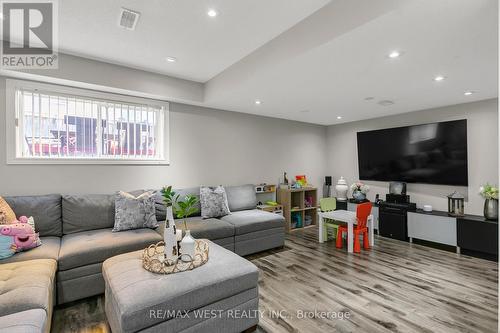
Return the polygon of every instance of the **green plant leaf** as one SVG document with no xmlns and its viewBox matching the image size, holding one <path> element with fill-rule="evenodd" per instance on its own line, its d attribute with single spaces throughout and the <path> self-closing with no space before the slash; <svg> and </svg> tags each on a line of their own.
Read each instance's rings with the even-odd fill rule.
<svg viewBox="0 0 500 333">
<path fill-rule="evenodd" d="M 177 201 L 177 206 L 174 210 L 175 214 L 176 214 L 177 218 L 182 218 L 184 219 L 194 214 L 199 210 L 195 207 L 198 202 L 198 198 L 196 196 L 192 195 L 187 195 L 184 199 L 183 201 Z"/>
</svg>

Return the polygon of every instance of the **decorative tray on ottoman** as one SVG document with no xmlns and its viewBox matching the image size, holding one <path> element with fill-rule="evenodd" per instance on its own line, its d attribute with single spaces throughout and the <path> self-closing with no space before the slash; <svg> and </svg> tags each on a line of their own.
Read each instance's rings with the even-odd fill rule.
<svg viewBox="0 0 500 333">
<path fill-rule="evenodd" d="M 165 242 L 161 241 L 144 249 L 142 261 L 143 261 L 143 268 L 151 272 L 161 274 L 169 274 L 191 270 L 203 265 L 208 261 L 209 255 L 209 246 L 207 241 L 203 240 L 195 240 L 195 253 L 193 258 L 185 254 L 178 257 L 175 261 L 165 260 L 164 247 Z"/>
</svg>

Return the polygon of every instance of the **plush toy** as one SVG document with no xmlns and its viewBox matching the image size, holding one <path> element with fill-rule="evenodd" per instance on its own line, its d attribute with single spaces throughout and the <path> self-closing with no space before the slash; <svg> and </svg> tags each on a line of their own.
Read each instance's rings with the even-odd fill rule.
<svg viewBox="0 0 500 333">
<path fill-rule="evenodd" d="M 35 232 L 34 226 L 34 222 L 32 217 L 28 218 L 24 216 L 21 216 L 16 223 L 8 224 L 0 226 L 0 235 L 4 236 L 8 236 L 12 237 L 12 242 L 16 252 L 24 251 L 41 245 L 41 242 L 39 238 L 39 234 Z M 5 246 L 5 239 L 4 244 Z"/>
<path fill-rule="evenodd" d="M 20 218 L 19 216 L 18 222 L 23 223 L 28 223 L 29 219 L 25 216 L 21 216 Z"/>
</svg>

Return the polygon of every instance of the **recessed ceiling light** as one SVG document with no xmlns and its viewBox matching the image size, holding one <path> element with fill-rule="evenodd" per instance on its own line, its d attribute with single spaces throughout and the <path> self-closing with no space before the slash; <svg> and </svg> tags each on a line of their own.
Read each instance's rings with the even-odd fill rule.
<svg viewBox="0 0 500 333">
<path fill-rule="evenodd" d="M 259 100 L 256 100 L 255 103 L 256 105 L 260 105 L 263 103 Z"/>
<path fill-rule="evenodd" d="M 465 91 L 464 94 L 465 96 L 469 96 L 475 93 L 474 91 Z"/>
<path fill-rule="evenodd" d="M 446 78 L 444 76 L 440 75 L 439 75 L 435 77 L 434 80 L 435 81 L 440 82 L 438 81 L 442 81 Z"/>
<path fill-rule="evenodd" d="M 398 51 L 392 51 L 389 55 L 388 54 L 389 58 L 397 58 L 402 54 Z"/>
<path fill-rule="evenodd" d="M 394 101 L 388 100 L 382 100 L 378 102 L 379 105 L 384 106 L 389 106 L 394 104 Z"/>
<path fill-rule="evenodd" d="M 213 9 L 210 9 L 207 13 L 208 16 L 211 17 L 216 17 L 218 14 L 218 12 Z"/>
<path fill-rule="evenodd" d="M 167 62 L 173 63 L 177 61 L 178 60 L 174 57 L 166 57 Z"/>
<path fill-rule="evenodd" d="M 340 120 L 342 119 L 342 116 L 337 116 L 337 119 Z"/>
</svg>

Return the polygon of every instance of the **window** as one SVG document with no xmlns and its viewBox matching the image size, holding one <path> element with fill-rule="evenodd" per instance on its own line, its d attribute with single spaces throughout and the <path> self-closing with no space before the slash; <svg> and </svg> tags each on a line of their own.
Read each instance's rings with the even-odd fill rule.
<svg viewBox="0 0 500 333">
<path fill-rule="evenodd" d="M 11 154 L 10 162 L 15 163 L 31 162 L 54 163 L 122 163 L 155 164 L 168 162 L 168 137 L 167 133 L 168 117 L 168 104 L 150 100 L 92 91 L 24 81 L 7 80 L 7 114 L 11 115 L 15 129 L 12 134 L 15 139 L 15 147 L 9 147 L 12 140 L 7 138 L 8 150 L 14 150 Z"/>
</svg>

